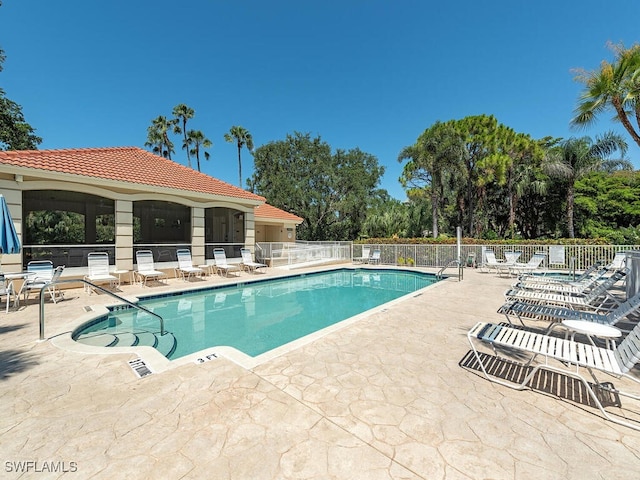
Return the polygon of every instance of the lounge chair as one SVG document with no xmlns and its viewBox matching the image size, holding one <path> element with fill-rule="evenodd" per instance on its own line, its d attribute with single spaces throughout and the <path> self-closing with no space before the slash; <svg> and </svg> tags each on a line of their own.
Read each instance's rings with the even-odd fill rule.
<svg viewBox="0 0 640 480">
<path fill-rule="evenodd" d="M 503 314 L 506 318 L 509 324 L 513 325 L 511 317 L 512 315 L 516 316 L 519 322 L 524 326 L 523 317 L 533 320 L 551 322 L 551 324 L 567 320 L 577 320 L 588 321 L 605 325 L 615 325 L 623 319 L 632 314 L 637 313 L 640 309 L 640 293 L 639 293 L 619 304 L 616 308 L 612 309 L 605 313 L 600 313 L 596 311 L 581 310 L 577 310 L 567 307 L 552 305 L 544 305 L 522 301 L 515 301 L 507 302 L 498 309 L 498 313 Z"/>
<path fill-rule="evenodd" d="M 108 253 L 104 252 L 92 252 L 87 255 L 88 274 L 84 276 L 84 279 L 94 284 L 105 283 L 109 283 L 109 287 L 113 288 L 119 285 L 119 278 L 109 273 L 109 262 Z M 85 291 L 87 291 L 91 294 L 95 289 L 91 286 L 85 283 Z"/>
<path fill-rule="evenodd" d="M 580 285 L 591 280 L 593 278 L 599 278 L 609 271 L 608 267 L 602 267 L 600 262 L 596 262 L 596 263 L 587 268 L 582 274 L 572 279 L 563 278 L 551 276 L 528 273 L 521 274 L 518 278 L 519 282 L 537 284 L 535 285 L 544 284 L 575 285 Z"/>
<path fill-rule="evenodd" d="M 372 254 L 368 261 L 369 264 L 379 264 L 380 262 L 381 252 L 379 249 L 375 249 Z"/>
<path fill-rule="evenodd" d="M 497 268 L 499 274 L 506 273 L 510 275 L 518 275 L 524 273 L 530 273 L 538 270 L 540 266 L 545 259 L 545 253 L 534 253 L 533 255 L 527 263 L 520 263 L 516 262 L 512 264 L 500 263 Z"/>
<path fill-rule="evenodd" d="M 493 250 L 486 250 L 484 253 L 484 261 L 480 265 L 480 270 L 488 272 L 491 270 L 497 271 L 499 265 L 503 265 L 504 262 L 500 262 L 496 259 L 495 254 Z"/>
<path fill-rule="evenodd" d="M 47 269 L 47 264 L 52 266 L 52 262 L 39 263 L 32 265 L 32 271 L 36 272 L 34 276 L 26 278 L 21 288 L 19 295 L 22 294 L 25 302 L 25 304 L 31 292 L 39 292 L 46 286 L 46 292 L 49 293 L 50 298 L 55 304 L 59 300 L 63 299 L 64 295 L 57 287 L 55 283 L 60 277 L 65 267 L 59 266 L 51 270 Z M 30 271 L 28 263 L 27 271 Z"/>
<path fill-rule="evenodd" d="M 362 249 L 362 253 L 360 257 L 354 257 L 353 260 L 354 262 L 363 263 L 368 263 L 370 258 L 370 247 L 364 247 L 363 245 Z"/>
<path fill-rule="evenodd" d="M 602 274 L 594 275 L 584 281 L 578 282 L 572 282 L 558 283 L 548 282 L 538 283 L 534 281 L 520 281 L 512 285 L 512 289 L 538 291 L 542 292 L 559 293 L 577 295 L 585 294 L 590 291 L 598 288 L 604 285 L 609 285 L 605 288 L 611 288 L 614 284 L 623 279 L 629 273 L 629 269 L 623 268 L 615 272 L 609 276 Z"/>
<path fill-rule="evenodd" d="M 240 267 L 235 265 L 231 265 L 227 263 L 226 255 L 224 249 L 220 248 L 216 248 L 213 253 L 214 253 L 215 268 L 216 272 L 222 272 L 227 277 L 229 272 L 236 272 L 240 273 Z"/>
<path fill-rule="evenodd" d="M 186 249 L 177 249 L 176 254 L 178 263 L 178 267 L 175 268 L 176 276 L 180 276 L 183 280 L 188 281 L 190 280 L 192 276 L 196 277 L 197 276 L 203 277 L 205 275 L 205 271 L 202 268 L 194 267 L 192 261 L 190 250 Z"/>
<path fill-rule="evenodd" d="M 253 258 L 251 252 L 248 248 L 241 248 L 242 262 L 240 267 L 251 273 L 255 273 L 259 268 L 266 268 L 268 265 L 253 261 Z"/>
<path fill-rule="evenodd" d="M 523 300 L 535 303 L 551 304 L 574 307 L 585 308 L 597 311 L 603 309 L 609 310 L 612 306 L 617 306 L 620 302 L 608 290 L 627 275 L 629 269 L 624 269 L 618 271 L 613 275 L 602 282 L 597 284 L 589 290 L 580 292 L 544 291 L 532 289 L 514 287 L 506 291 L 504 295 L 507 301 Z"/>
<path fill-rule="evenodd" d="M 11 298 L 16 296 L 15 294 L 14 285 L 12 280 L 7 281 L 4 276 L 5 275 L 0 275 L 0 297 L 5 296 L 6 298 L 6 313 L 8 313 L 11 300 Z M 16 302 L 15 297 L 14 299 L 14 305 Z"/>
<path fill-rule="evenodd" d="M 640 380 L 627 373 L 640 361 L 640 324 L 639 322 L 615 350 L 541 333 L 537 333 L 504 325 L 482 322 L 478 322 L 468 333 L 468 339 L 476 359 L 485 377 L 490 381 L 519 390 L 526 388 L 540 370 L 545 370 L 577 379 L 581 383 L 589 397 L 607 419 L 613 422 L 640 431 L 640 423 L 632 423 L 621 416 L 609 414 L 601 402 L 603 392 L 628 397 L 640 401 L 640 395 L 616 389 L 610 382 L 602 383 L 597 380 L 594 371 L 601 371 L 618 378 L 623 377 L 637 384 Z M 497 377 L 498 369 L 491 369 L 492 356 L 481 355 L 476 348 L 476 342 L 490 345 L 497 356 L 496 347 L 505 347 L 516 355 L 530 354 L 531 358 L 524 364 L 511 359 L 507 360 L 509 365 L 509 371 L 522 371 L 522 376 L 509 375 L 513 382 Z M 580 372 L 580 368 L 586 369 L 590 374 L 590 380 L 597 382 L 593 385 Z M 544 362 L 530 366 L 538 355 L 544 356 Z M 558 362 L 552 364 L 553 359 Z"/>
<path fill-rule="evenodd" d="M 141 286 L 146 286 L 148 279 L 159 281 L 164 278 L 166 278 L 166 274 L 163 272 L 155 269 L 153 257 L 151 250 L 138 250 L 136 253 L 137 269 L 135 272 L 136 277 Z"/>
</svg>

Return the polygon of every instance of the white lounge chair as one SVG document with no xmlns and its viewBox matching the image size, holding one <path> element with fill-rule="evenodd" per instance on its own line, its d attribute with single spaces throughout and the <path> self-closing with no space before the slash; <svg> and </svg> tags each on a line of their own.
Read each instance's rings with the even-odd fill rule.
<svg viewBox="0 0 640 480">
<path fill-rule="evenodd" d="M 241 267 L 251 273 L 255 273 L 259 268 L 266 268 L 268 265 L 253 261 L 253 258 L 251 252 L 248 248 L 241 248 L 242 262 Z"/>
<path fill-rule="evenodd" d="M 136 277 L 141 286 L 146 286 L 148 279 L 159 281 L 164 278 L 166 278 L 166 274 L 163 272 L 155 269 L 153 257 L 151 250 L 138 250 L 136 253 L 137 269 L 135 272 Z"/>
<path fill-rule="evenodd" d="M 354 262 L 363 263 L 368 263 L 370 258 L 370 247 L 367 247 L 363 246 L 362 248 L 362 252 L 360 257 L 354 257 L 353 260 Z"/>
<path fill-rule="evenodd" d="M 616 308 L 612 309 L 605 313 L 599 313 L 595 311 L 583 310 L 577 310 L 567 307 L 552 305 L 544 305 L 522 301 L 515 301 L 507 302 L 498 309 L 498 313 L 504 314 L 508 322 L 513 325 L 511 317 L 512 315 L 516 316 L 519 322 L 524 326 L 523 317 L 533 320 L 551 322 L 551 324 L 565 320 L 576 320 L 587 321 L 605 325 L 615 325 L 627 316 L 635 313 L 640 310 L 640 293 L 639 293 L 619 304 Z"/>
<path fill-rule="evenodd" d="M 191 279 L 192 275 L 194 277 L 198 276 L 202 277 L 205 275 L 205 271 L 203 269 L 193 266 L 190 250 L 186 249 L 177 249 L 176 254 L 178 263 L 178 267 L 175 268 L 176 276 L 180 276 L 183 280 L 187 281 Z"/>
<path fill-rule="evenodd" d="M 546 304 L 552 304 L 573 307 L 585 308 L 597 311 L 604 309 L 608 310 L 620 303 L 617 298 L 608 291 L 610 289 L 627 275 L 629 269 L 624 269 L 618 271 L 613 275 L 602 282 L 597 284 L 589 290 L 583 291 L 547 291 L 515 287 L 506 291 L 504 295 L 508 301 L 521 300 Z"/>
<path fill-rule="evenodd" d="M 540 369 L 575 378 L 582 383 L 584 390 L 606 418 L 613 422 L 640 431 L 640 424 L 607 412 L 601 401 L 602 396 L 597 394 L 595 390 L 640 400 L 639 394 L 622 391 L 614 387 L 610 382 L 602 383 L 597 380 L 594 371 L 601 371 L 618 378 L 623 377 L 637 384 L 640 380 L 627 373 L 640 361 L 640 324 L 639 322 L 615 350 L 541 333 L 537 333 L 510 326 L 483 322 L 478 322 L 468 333 L 468 339 L 476 359 L 487 380 L 518 390 L 526 388 Z M 506 360 L 510 368 L 499 372 L 522 372 L 522 376 L 509 375 L 513 382 L 497 376 L 499 370 L 491 368 L 492 357 L 480 354 L 476 348 L 477 342 L 490 345 L 497 356 L 496 347 L 506 347 L 516 355 L 530 354 L 531 358 L 525 364 L 511 359 Z M 586 369 L 596 383 L 592 385 L 580 372 L 581 368 Z M 538 355 L 544 357 L 544 362 L 531 365 Z"/>
<path fill-rule="evenodd" d="M 602 274 L 594 275 L 584 281 L 578 282 L 566 282 L 562 283 L 546 282 L 538 283 L 534 281 L 520 281 L 513 284 L 512 289 L 517 290 L 527 290 L 552 293 L 559 293 L 577 295 L 583 295 L 595 289 L 601 288 L 602 285 L 607 285 L 607 289 L 611 288 L 614 284 L 623 279 L 629 273 L 629 269 L 625 268 L 613 272 L 609 277 Z"/>
<path fill-rule="evenodd" d="M 40 292 L 44 286 L 47 292 L 54 303 L 62 299 L 64 295 L 57 287 L 54 282 L 59 279 L 65 267 L 60 265 L 54 269 L 48 270 L 47 264 L 52 266 L 52 262 L 47 261 L 43 262 L 32 262 L 31 269 L 27 265 L 27 270 L 36 272 L 34 276 L 26 278 L 21 288 L 20 292 L 23 296 L 25 303 L 31 292 Z"/>
<path fill-rule="evenodd" d="M 488 272 L 492 270 L 498 271 L 498 266 L 503 265 L 505 262 L 500 262 L 496 259 L 495 254 L 493 250 L 485 250 L 484 255 L 484 259 L 480 266 L 480 270 Z"/>
<path fill-rule="evenodd" d="M 545 253 L 534 253 L 533 255 L 527 263 L 520 263 L 516 262 L 512 264 L 502 263 L 498 265 L 497 269 L 499 274 L 506 273 L 510 275 L 518 275 L 524 273 L 530 273 L 535 271 L 539 269 L 540 265 L 544 262 L 545 258 Z"/>
<path fill-rule="evenodd" d="M 380 264 L 381 252 L 379 249 L 374 249 L 368 262 L 370 264 Z"/>
<path fill-rule="evenodd" d="M 109 262 L 108 253 L 104 252 L 92 252 L 87 255 L 88 274 L 83 278 L 93 284 L 100 284 L 109 283 L 109 287 L 113 288 L 119 285 L 119 281 L 118 277 L 114 276 L 109 273 Z M 85 283 L 85 291 L 88 291 L 90 294 L 95 290 L 89 285 Z"/>
<path fill-rule="evenodd" d="M 236 272 L 240 273 L 240 269 L 239 266 L 233 265 L 228 264 L 226 256 L 224 249 L 220 248 L 215 248 L 213 254 L 214 252 L 214 256 L 215 266 L 216 272 L 222 272 L 227 277 L 229 272 Z"/>
</svg>

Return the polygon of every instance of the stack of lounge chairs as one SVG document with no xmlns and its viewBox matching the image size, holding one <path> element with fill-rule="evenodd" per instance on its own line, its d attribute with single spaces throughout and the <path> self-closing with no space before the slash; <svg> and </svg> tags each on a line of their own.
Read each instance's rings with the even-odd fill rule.
<svg viewBox="0 0 640 480">
<path fill-rule="evenodd" d="M 616 262 L 603 268 L 598 264 L 589 269 L 580 277 L 572 281 L 525 275 L 520 276 L 519 281 L 505 293 L 507 300 L 498 310 L 507 320 L 492 322 L 480 321 L 471 328 L 467 335 L 474 361 L 471 365 L 491 381 L 516 389 L 532 387 L 551 374 L 570 377 L 579 382 L 591 405 L 595 405 L 608 420 L 640 431 L 640 418 L 611 412 L 607 398 L 616 398 L 616 407 L 621 405 L 620 397 L 624 396 L 640 401 L 640 391 L 628 392 L 617 389 L 609 377 L 606 382 L 599 381 L 595 372 L 604 372 L 616 378 L 623 377 L 635 383 L 640 383 L 639 378 L 629 373 L 640 361 L 640 292 L 625 298 L 621 289 L 616 290 L 617 284 L 624 281 L 629 271 L 622 262 Z M 477 350 L 479 345 L 489 346 L 496 356 L 491 356 Z M 525 324 L 525 319 L 536 324 Z M 545 377 L 540 371 L 548 372 Z"/>
</svg>

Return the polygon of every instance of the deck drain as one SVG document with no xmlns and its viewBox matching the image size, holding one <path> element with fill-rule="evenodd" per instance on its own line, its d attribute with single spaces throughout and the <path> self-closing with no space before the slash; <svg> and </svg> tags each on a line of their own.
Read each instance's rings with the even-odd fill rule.
<svg viewBox="0 0 640 480">
<path fill-rule="evenodd" d="M 85 312 L 89 312 L 93 311 L 93 308 L 90 306 L 84 306 L 83 308 Z"/>
<path fill-rule="evenodd" d="M 139 378 L 149 375 L 153 373 L 141 358 L 138 358 L 133 360 L 127 361 L 133 370 Z"/>
</svg>

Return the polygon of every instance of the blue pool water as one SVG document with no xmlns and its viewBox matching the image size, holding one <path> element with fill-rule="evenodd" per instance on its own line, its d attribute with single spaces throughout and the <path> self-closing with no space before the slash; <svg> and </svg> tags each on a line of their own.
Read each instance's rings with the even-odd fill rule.
<svg viewBox="0 0 640 480">
<path fill-rule="evenodd" d="M 139 304 L 163 317 L 168 335 L 160 336 L 158 320 L 147 313 L 128 307 L 112 311 L 110 315 L 74 332 L 73 338 L 87 343 L 120 346 L 127 341 L 131 345 L 155 345 L 167 358 L 174 359 L 215 346 L 231 346 L 250 356 L 255 356 L 437 282 L 435 275 L 397 270 L 342 269 L 337 270 L 200 290 L 192 292 L 143 298 Z"/>
</svg>

